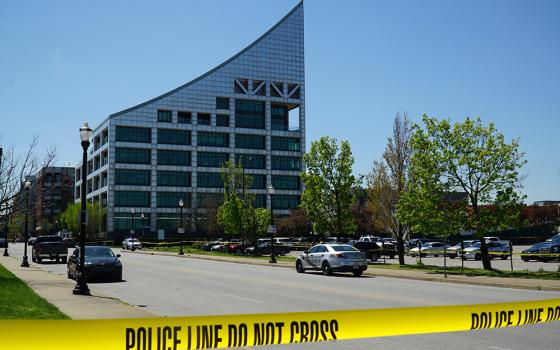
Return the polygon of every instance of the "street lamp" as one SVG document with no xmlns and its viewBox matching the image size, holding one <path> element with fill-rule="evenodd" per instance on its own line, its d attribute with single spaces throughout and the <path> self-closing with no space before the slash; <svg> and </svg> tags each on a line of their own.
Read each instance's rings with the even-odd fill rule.
<svg viewBox="0 0 560 350">
<path fill-rule="evenodd" d="M 277 262 L 275 257 L 274 244 L 274 232 L 275 230 L 273 212 L 273 197 L 275 193 L 275 189 L 271 184 L 268 188 L 268 193 L 270 197 L 271 211 L 270 209 L 271 217 L 271 222 L 269 230 L 270 231 L 271 247 L 271 254 L 270 258 L 269 263 L 275 263 Z"/>
<path fill-rule="evenodd" d="M 131 208 L 131 217 L 132 221 L 131 225 L 131 232 L 130 230 L 131 236 L 131 251 L 135 251 L 134 241 L 135 235 L 135 225 L 134 219 L 135 209 L 133 208 Z"/>
<path fill-rule="evenodd" d="M 178 203 L 180 210 L 180 226 L 178 230 L 178 233 L 181 234 L 181 232 L 185 232 L 183 230 L 183 208 L 184 204 L 183 199 L 180 199 Z M 180 240 L 180 250 L 178 254 L 180 255 L 184 255 L 183 248 L 183 240 L 181 235 Z"/>
<path fill-rule="evenodd" d="M 85 256 L 86 222 L 86 203 L 87 169 L 87 151 L 90 144 L 90 139 L 93 131 L 86 121 L 83 126 L 79 129 L 82 149 L 83 149 L 82 159 L 81 182 L 81 199 L 80 244 L 80 251 L 79 255 L 80 259 L 79 270 L 76 279 L 77 283 L 73 290 L 73 294 L 82 295 L 90 295 L 90 291 L 86 283 L 85 266 Z"/>
<path fill-rule="evenodd" d="M 141 219 L 142 231 L 142 235 L 143 237 L 145 232 L 144 231 L 145 228 L 144 221 L 145 216 L 144 213 L 141 213 Z"/>
<path fill-rule="evenodd" d="M 31 182 L 27 179 L 24 184 L 25 194 L 25 219 L 24 236 L 25 234 L 24 241 L 24 255 L 22 260 L 21 267 L 29 267 L 27 252 L 28 240 L 28 221 L 29 191 L 31 186 Z"/>
</svg>

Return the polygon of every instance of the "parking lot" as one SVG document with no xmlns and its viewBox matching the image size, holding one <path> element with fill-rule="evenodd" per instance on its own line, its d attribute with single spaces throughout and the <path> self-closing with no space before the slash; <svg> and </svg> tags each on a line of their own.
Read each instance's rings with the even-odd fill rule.
<svg viewBox="0 0 560 350">
<path fill-rule="evenodd" d="M 513 265 L 514 270 L 538 271 L 541 269 L 544 271 L 559 271 L 560 267 L 560 263 L 557 260 L 549 262 L 531 261 L 527 262 L 521 260 L 519 255 L 515 255 L 530 246 L 514 246 Z M 511 270 L 511 262 L 508 256 L 508 260 L 494 259 L 492 261 L 492 266 L 494 269 L 507 271 Z M 436 257 L 429 256 L 431 257 L 422 257 L 422 263 L 427 265 L 444 266 L 444 259 L 442 256 Z M 464 267 L 473 268 L 482 268 L 482 261 L 464 260 Z M 461 259 L 456 258 L 454 259 L 447 258 L 446 260 L 447 266 L 452 266 L 461 267 Z M 419 261 L 419 257 L 411 257 L 405 254 L 405 263 L 409 265 L 415 264 Z M 391 264 L 398 264 L 398 256 L 392 259 L 386 258 L 386 263 Z M 297 256 L 303 253 L 303 251 L 293 251 L 288 255 L 293 256 Z M 384 263 L 383 258 L 380 258 L 376 263 Z"/>
</svg>

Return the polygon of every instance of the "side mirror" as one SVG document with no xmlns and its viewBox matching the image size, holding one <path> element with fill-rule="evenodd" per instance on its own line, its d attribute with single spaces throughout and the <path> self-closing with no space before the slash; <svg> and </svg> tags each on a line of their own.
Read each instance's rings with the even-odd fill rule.
<svg viewBox="0 0 560 350">
<path fill-rule="evenodd" d="M 308 254 L 308 250 L 306 250 L 302 253 L 304 254 Z"/>
<path fill-rule="evenodd" d="M 117 254 L 116 257 L 119 258 L 122 256 L 119 254 Z"/>
</svg>

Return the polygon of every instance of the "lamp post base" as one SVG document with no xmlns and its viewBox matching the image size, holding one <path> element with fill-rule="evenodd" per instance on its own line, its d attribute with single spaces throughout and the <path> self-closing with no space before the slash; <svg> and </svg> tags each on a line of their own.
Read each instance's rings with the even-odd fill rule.
<svg viewBox="0 0 560 350">
<path fill-rule="evenodd" d="M 4 250 L 3 256 L 8 257 L 9 255 L 8 250 L 6 247 Z"/>
<path fill-rule="evenodd" d="M 30 266 L 28 261 L 28 257 L 26 256 L 24 256 L 21 264 L 21 267 L 28 267 Z"/>
<path fill-rule="evenodd" d="M 85 277 L 82 273 L 78 273 L 77 279 L 77 283 L 73 290 L 73 294 L 78 295 L 90 295 L 90 290 L 85 281 Z"/>
<path fill-rule="evenodd" d="M 277 261 L 274 255 L 271 255 L 269 262 L 270 263 L 277 263 Z"/>
<path fill-rule="evenodd" d="M 181 245 L 180 250 L 178 254 L 179 255 L 184 255 L 183 247 Z"/>
</svg>

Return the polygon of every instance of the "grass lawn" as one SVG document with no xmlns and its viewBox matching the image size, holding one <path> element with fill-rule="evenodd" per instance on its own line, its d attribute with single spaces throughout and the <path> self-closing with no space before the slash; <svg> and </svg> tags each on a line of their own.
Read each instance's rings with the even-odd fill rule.
<svg viewBox="0 0 560 350">
<path fill-rule="evenodd" d="M 245 258 L 265 260 L 269 260 L 271 256 L 256 256 L 240 254 L 234 254 L 219 252 L 211 252 L 198 249 L 186 245 L 182 247 L 185 254 L 207 255 L 210 256 L 221 256 L 237 258 Z M 143 248 L 143 250 L 148 251 L 156 251 L 175 252 L 179 252 L 180 247 L 176 246 L 170 247 L 160 247 L 159 249 L 153 248 Z M 276 256 L 277 261 L 288 261 L 295 262 L 295 257 L 291 256 Z"/>
<path fill-rule="evenodd" d="M 0 319 L 68 319 L 69 317 L 64 314 L 56 307 L 39 296 L 29 287 L 22 281 L 0 264 Z"/>
<path fill-rule="evenodd" d="M 523 278 L 534 279 L 547 279 L 556 280 L 560 279 L 560 272 L 540 271 L 517 270 L 513 271 L 493 270 L 487 270 L 479 268 L 475 268 L 447 267 L 447 275 L 483 276 L 496 277 Z M 369 264 L 369 268 L 401 270 L 420 270 L 436 274 L 444 274 L 444 268 L 441 266 L 418 264 L 406 265 L 375 263 L 373 264 Z"/>
</svg>

